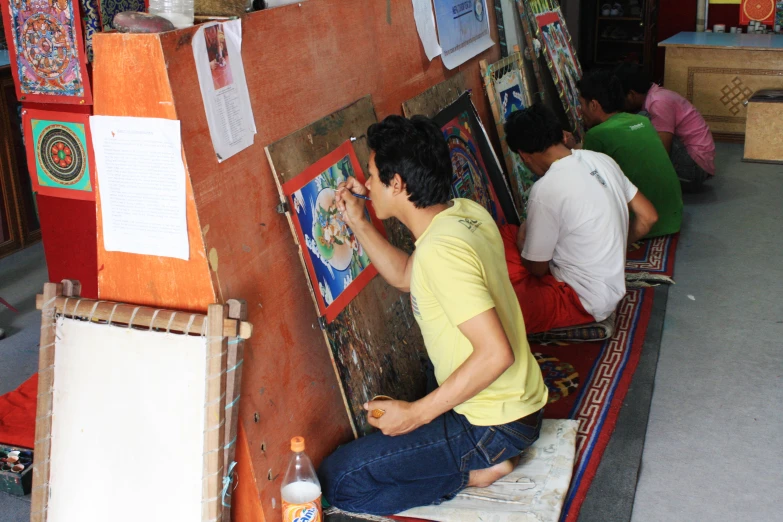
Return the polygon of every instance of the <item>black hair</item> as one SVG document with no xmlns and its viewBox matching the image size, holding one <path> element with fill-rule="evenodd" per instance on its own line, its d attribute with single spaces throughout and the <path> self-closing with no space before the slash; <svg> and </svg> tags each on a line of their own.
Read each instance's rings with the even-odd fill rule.
<svg viewBox="0 0 783 522">
<path fill-rule="evenodd" d="M 608 114 L 623 111 L 625 106 L 624 94 L 622 86 L 619 79 L 610 72 L 602 70 L 588 72 L 583 78 L 577 82 L 577 86 L 579 93 L 585 100 L 589 101 L 596 100 L 602 108 L 604 112 Z"/>
<path fill-rule="evenodd" d="M 632 90 L 641 94 L 646 94 L 649 90 L 651 86 L 651 82 L 649 74 L 645 70 L 645 69 L 637 64 L 629 63 L 622 63 L 614 71 L 614 75 L 618 78 L 622 86 L 625 95 L 629 94 Z"/>
<path fill-rule="evenodd" d="M 530 154 L 542 152 L 552 146 L 563 142 L 563 127 L 554 112 L 543 104 L 539 102 L 529 108 L 512 112 L 504 126 L 507 143 L 510 149 L 517 153 L 522 152 Z"/>
<path fill-rule="evenodd" d="M 430 119 L 423 116 L 414 116 L 410 120 L 394 114 L 385 118 L 382 122 L 371 125 L 367 132 L 369 146 L 375 153 L 375 163 L 378 169 L 381 182 L 386 186 L 390 184 L 395 174 L 399 174 L 405 184 L 409 199 L 416 208 L 424 208 L 448 202 L 451 198 L 451 186 L 453 174 L 449 149 L 441 129 Z"/>
</svg>

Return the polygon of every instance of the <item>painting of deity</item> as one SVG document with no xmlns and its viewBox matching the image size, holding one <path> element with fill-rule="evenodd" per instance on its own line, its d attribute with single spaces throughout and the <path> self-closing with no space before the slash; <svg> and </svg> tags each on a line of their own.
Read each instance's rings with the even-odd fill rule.
<svg viewBox="0 0 783 522">
<path fill-rule="evenodd" d="M 335 202 L 338 186 L 352 176 L 363 184 L 365 179 L 350 141 L 346 142 L 282 186 L 288 201 L 289 209 L 319 310 L 319 315 L 323 316 L 330 323 L 377 273 L 368 256 L 350 228 L 343 220 Z M 381 231 L 385 230 L 375 215 L 370 203 L 366 206 L 365 217 Z"/>
</svg>

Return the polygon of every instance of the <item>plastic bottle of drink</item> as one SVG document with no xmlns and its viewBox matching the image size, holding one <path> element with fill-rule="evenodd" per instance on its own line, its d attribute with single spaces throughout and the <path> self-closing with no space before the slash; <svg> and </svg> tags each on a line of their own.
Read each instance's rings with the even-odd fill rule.
<svg viewBox="0 0 783 522">
<path fill-rule="evenodd" d="M 194 22 L 194 0 L 149 0 L 149 13 L 166 18 L 171 21 L 174 26 L 178 29 L 192 26 Z"/>
<path fill-rule="evenodd" d="M 305 452 L 305 441 L 303 437 L 294 437 L 291 441 L 291 449 L 293 453 L 281 487 L 283 522 L 322 522 L 321 493 L 321 486 L 311 461 Z"/>
</svg>

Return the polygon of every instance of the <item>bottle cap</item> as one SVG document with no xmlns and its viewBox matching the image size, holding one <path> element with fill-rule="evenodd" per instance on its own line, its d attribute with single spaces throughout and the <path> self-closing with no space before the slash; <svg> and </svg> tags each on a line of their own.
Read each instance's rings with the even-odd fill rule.
<svg viewBox="0 0 783 522">
<path fill-rule="evenodd" d="M 302 436 L 298 436 L 291 439 L 291 450 L 294 452 L 303 452 L 305 449 L 305 440 Z"/>
</svg>

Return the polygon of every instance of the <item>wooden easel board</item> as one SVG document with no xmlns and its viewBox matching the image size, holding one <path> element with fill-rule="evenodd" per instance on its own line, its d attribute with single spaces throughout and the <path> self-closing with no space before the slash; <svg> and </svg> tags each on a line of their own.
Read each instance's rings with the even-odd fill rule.
<svg viewBox="0 0 783 522">
<path fill-rule="evenodd" d="M 408 295 L 401 293 L 387 284 L 381 276 L 375 276 L 331 323 L 321 322 L 324 336 L 340 383 L 345 404 L 356 436 L 367 434 L 371 431 L 362 405 L 376 395 L 384 395 L 403 400 L 414 400 L 424 395 L 426 388 L 425 368 L 427 357 L 421 333 L 413 316 Z M 365 172 L 370 153 L 365 134 L 369 126 L 377 121 L 371 97 L 367 96 L 354 103 L 266 147 L 266 153 L 283 202 L 282 185 L 293 178 L 348 139 L 356 138 L 352 145 Z M 397 220 L 388 220 L 383 224 L 392 243 L 404 249 L 410 249 L 410 236 Z M 287 214 L 293 237 L 297 238 L 293 225 L 291 215 Z M 299 244 L 299 253 L 304 267 L 303 246 Z M 315 303 L 314 288 L 309 287 Z"/>
</svg>

